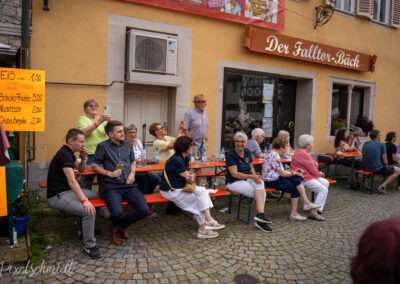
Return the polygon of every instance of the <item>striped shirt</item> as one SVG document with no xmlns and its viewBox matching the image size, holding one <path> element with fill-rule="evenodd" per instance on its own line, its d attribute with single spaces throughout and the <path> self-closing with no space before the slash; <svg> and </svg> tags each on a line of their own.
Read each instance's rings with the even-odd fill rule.
<svg viewBox="0 0 400 284">
<path fill-rule="evenodd" d="M 191 137 L 193 138 L 194 142 L 199 144 L 204 143 L 208 136 L 208 119 L 205 111 L 201 112 L 196 108 L 194 108 L 189 110 L 185 113 L 184 122 L 189 131 Z"/>
</svg>

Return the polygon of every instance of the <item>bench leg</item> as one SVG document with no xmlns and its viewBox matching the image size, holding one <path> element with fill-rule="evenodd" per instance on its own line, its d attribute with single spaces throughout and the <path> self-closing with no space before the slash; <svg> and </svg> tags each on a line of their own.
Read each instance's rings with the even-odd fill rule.
<svg viewBox="0 0 400 284">
<path fill-rule="evenodd" d="M 231 214 L 232 210 L 232 202 L 233 194 L 231 193 L 228 198 L 228 214 Z"/>
<path fill-rule="evenodd" d="M 241 195 L 239 195 L 239 201 L 237 215 L 237 219 L 248 224 L 250 224 L 252 215 L 252 207 L 254 199 L 253 198 L 249 198 L 245 196 Z M 248 204 L 248 208 L 247 217 L 246 219 L 241 218 L 240 213 L 240 212 L 242 201 L 247 201 Z"/>
<path fill-rule="evenodd" d="M 281 191 L 280 194 L 280 196 L 277 201 L 278 203 L 284 196 L 285 192 L 283 191 Z"/>
<path fill-rule="evenodd" d="M 375 174 L 372 174 L 370 179 L 370 183 L 369 192 L 371 195 L 373 192 L 374 182 L 374 178 Z"/>
</svg>

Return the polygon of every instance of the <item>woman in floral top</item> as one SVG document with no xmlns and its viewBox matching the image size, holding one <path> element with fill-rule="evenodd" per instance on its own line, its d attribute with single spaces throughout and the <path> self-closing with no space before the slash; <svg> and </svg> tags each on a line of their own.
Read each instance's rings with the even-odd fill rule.
<svg viewBox="0 0 400 284">
<path fill-rule="evenodd" d="M 272 141 L 272 148 L 264 157 L 263 169 L 262 174 L 266 187 L 273 188 L 291 194 L 291 211 L 289 216 L 289 220 L 296 221 L 304 221 L 308 219 L 297 212 L 299 197 L 301 196 L 303 200 L 303 209 L 307 211 L 319 208 L 320 206 L 316 205 L 309 200 L 305 192 L 305 189 L 303 183 L 303 173 L 301 169 L 291 170 L 284 170 L 283 166 L 280 160 L 280 156 L 284 154 L 288 142 L 278 137 Z"/>
</svg>

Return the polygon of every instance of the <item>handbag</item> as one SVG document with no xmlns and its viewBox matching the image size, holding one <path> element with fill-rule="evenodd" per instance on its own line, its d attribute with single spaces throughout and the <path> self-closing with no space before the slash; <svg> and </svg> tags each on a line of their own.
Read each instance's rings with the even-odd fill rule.
<svg viewBox="0 0 400 284">
<path fill-rule="evenodd" d="M 196 185 L 194 182 L 186 182 L 185 187 L 182 188 L 182 190 L 183 192 L 192 193 L 195 191 Z M 176 189 L 172 187 L 169 181 L 168 174 L 167 176 L 166 172 L 164 168 L 164 177 L 171 190 L 173 191 Z"/>
</svg>

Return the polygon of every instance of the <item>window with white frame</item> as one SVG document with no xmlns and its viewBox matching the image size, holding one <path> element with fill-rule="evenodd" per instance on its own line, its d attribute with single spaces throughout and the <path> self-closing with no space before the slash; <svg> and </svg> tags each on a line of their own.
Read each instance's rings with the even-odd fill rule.
<svg viewBox="0 0 400 284">
<path fill-rule="evenodd" d="M 339 10 L 351 13 L 354 13 L 355 11 L 355 0 L 337 0 L 336 2 L 336 6 L 335 8 Z"/>
<path fill-rule="evenodd" d="M 384 24 L 388 24 L 390 23 L 391 9 L 391 0 L 374 0 L 373 7 L 373 20 Z"/>
<path fill-rule="evenodd" d="M 398 28 L 400 28 L 400 0 L 351 0 L 355 6 L 355 14 L 359 16 L 367 17 L 373 21 L 386 25 Z M 346 0 L 338 0 L 337 3 L 346 2 Z"/>
<path fill-rule="evenodd" d="M 372 120 L 373 98 L 374 98 L 375 86 L 373 83 L 356 81 L 352 80 L 336 78 L 330 78 L 330 99 L 329 112 L 330 116 L 329 119 L 328 136 L 334 136 L 337 130 L 342 128 L 351 129 L 357 124 L 365 122 L 365 120 Z M 362 128 L 364 126 L 358 125 Z"/>
</svg>

